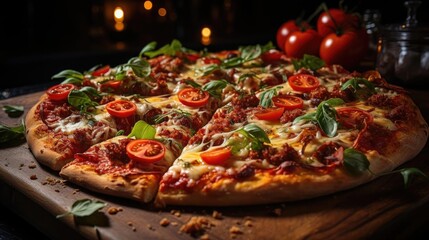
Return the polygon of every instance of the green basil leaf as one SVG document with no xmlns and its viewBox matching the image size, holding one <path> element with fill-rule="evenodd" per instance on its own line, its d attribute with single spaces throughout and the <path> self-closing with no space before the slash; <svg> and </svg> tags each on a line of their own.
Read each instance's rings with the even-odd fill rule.
<svg viewBox="0 0 429 240">
<path fill-rule="evenodd" d="M 120 136 L 124 134 L 126 132 L 124 130 L 121 130 L 117 131 L 118 132 L 114 135 L 116 136 Z"/>
<path fill-rule="evenodd" d="M 94 107 L 98 105 L 98 103 L 92 101 L 91 99 L 86 93 L 79 90 L 75 90 L 75 89 L 71 91 L 68 96 L 68 102 L 69 104 L 83 112 L 87 113 L 87 109 L 90 107 Z"/>
<path fill-rule="evenodd" d="M 260 44 L 253 46 L 246 46 L 239 49 L 241 53 L 240 55 L 244 62 L 250 61 L 257 58 L 262 54 L 262 50 Z"/>
<path fill-rule="evenodd" d="M 217 98 L 221 98 L 221 93 L 223 88 L 224 89 L 229 83 L 225 80 L 213 80 L 203 85 L 201 89 L 204 91 L 206 91 L 211 95 Z"/>
<path fill-rule="evenodd" d="M 82 84 L 82 80 L 74 78 L 68 78 L 66 79 L 60 83 L 64 84 L 71 84 L 78 85 Z"/>
<path fill-rule="evenodd" d="M 272 98 L 278 94 L 278 90 L 282 88 L 280 87 L 276 87 L 269 89 L 265 91 L 260 94 L 260 101 L 259 103 L 262 107 L 267 108 L 271 107 L 273 103 L 272 102 Z"/>
<path fill-rule="evenodd" d="M 223 60 L 222 65 L 222 67 L 227 68 L 235 67 L 241 65 L 243 63 L 243 59 L 240 57 L 234 57 L 232 58 L 231 58 Z"/>
<path fill-rule="evenodd" d="M 339 98 L 334 98 L 323 101 L 319 104 L 317 108 L 316 112 L 308 113 L 302 116 L 296 118 L 293 123 L 296 123 L 302 120 L 312 121 L 317 123 L 322 130 L 327 136 L 331 137 L 335 136 L 339 125 L 336 119 L 336 110 L 332 107 L 337 106 L 344 104 L 343 100 Z"/>
<path fill-rule="evenodd" d="M 367 158 L 365 154 L 352 148 L 348 148 L 344 150 L 344 162 L 343 164 L 347 171 L 351 173 L 352 174 L 358 175 L 364 172 L 365 171 L 369 170 L 370 163 Z"/>
<path fill-rule="evenodd" d="M 177 52 L 182 52 L 182 45 L 179 40 L 174 39 L 170 44 L 167 44 L 157 50 L 149 51 L 144 52 L 144 55 L 148 56 L 150 58 L 157 57 L 155 56 L 162 55 L 176 56 Z"/>
<path fill-rule="evenodd" d="M 63 78 L 68 79 L 75 79 L 76 81 L 77 82 L 82 83 L 84 77 L 83 74 L 74 70 L 64 70 L 59 73 L 58 73 L 53 76 L 52 75 L 52 79 L 59 79 Z"/>
<path fill-rule="evenodd" d="M 339 125 L 336 119 L 336 112 L 334 108 L 333 108 L 328 104 L 322 104 L 318 109 L 316 112 L 316 120 L 320 127 L 327 136 L 331 137 L 335 136 Z"/>
<path fill-rule="evenodd" d="M 195 88 L 199 88 L 197 89 L 201 88 L 201 85 L 200 85 L 193 80 L 189 79 L 187 79 L 186 78 L 185 83 Z"/>
<path fill-rule="evenodd" d="M 250 145 L 251 149 L 256 150 L 261 150 L 263 146 L 263 143 L 270 143 L 270 141 L 265 131 L 255 124 L 249 124 L 243 127 L 235 131 L 242 135 L 246 139 L 242 142 L 246 142 L 245 145 L 248 146 L 247 142 L 250 142 Z"/>
<path fill-rule="evenodd" d="M 247 124 L 247 125 L 243 127 L 243 130 L 250 134 L 253 137 L 257 139 L 262 142 L 266 143 L 270 143 L 270 141 L 266 132 L 257 125 L 255 124 Z"/>
<path fill-rule="evenodd" d="M 302 115 L 294 119 L 293 124 L 295 124 L 302 120 L 305 121 L 315 121 L 316 123 L 316 115 L 317 111 L 309 113 L 308 113 L 304 115 Z"/>
<path fill-rule="evenodd" d="M 195 70 L 197 77 L 201 77 L 206 76 L 212 73 L 217 70 L 219 70 L 221 69 L 220 66 L 216 65 L 217 64 L 214 64 L 210 65 L 204 66 L 200 68 Z"/>
<path fill-rule="evenodd" d="M 25 139 L 24 136 L 25 129 L 24 124 L 19 125 L 17 126 L 11 127 L 4 125 L 0 124 L 0 144 L 4 145 L 3 144 L 15 141 L 21 142 L 20 141 Z"/>
<path fill-rule="evenodd" d="M 156 133 L 156 129 L 155 128 L 144 121 L 142 120 L 140 120 L 136 122 L 131 132 L 128 136 L 128 138 L 134 137 L 137 139 L 154 139 Z"/>
<path fill-rule="evenodd" d="M 24 106 L 10 105 L 4 105 L 2 109 L 9 117 L 16 118 L 20 116 L 24 113 Z"/>
<path fill-rule="evenodd" d="M 140 59 L 146 52 L 150 52 L 156 49 L 157 43 L 156 41 L 153 41 L 151 42 L 142 48 L 142 49 L 139 54 Z"/>
<path fill-rule="evenodd" d="M 315 71 L 319 69 L 325 65 L 325 62 L 321 59 L 317 57 L 312 55 L 304 54 L 303 58 L 299 60 L 293 60 L 292 62 L 296 71 L 302 68 L 306 68 Z"/>
<path fill-rule="evenodd" d="M 405 187 L 408 187 L 412 179 L 412 178 L 416 177 L 421 178 L 428 180 L 428 176 L 419 169 L 417 168 L 404 168 L 398 170 L 401 174 L 403 177 Z"/>
<path fill-rule="evenodd" d="M 96 70 L 103 66 L 102 64 L 98 64 L 90 68 L 87 72 L 88 73 L 92 73 Z"/>
<path fill-rule="evenodd" d="M 262 53 L 266 52 L 272 49 L 275 49 L 276 48 L 272 42 L 270 40 L 268 43 L 261 47 Z"/>
<path fill-rule="evenodd" d="M 56 218 L 60 218 L 71 214 L 72 215 L 79 217 L 84 217 L 89 216 L 93 214 L 101 209 L 107 205 L 106 203 L 99 201 L 88 199 L 82 199 L 74 202 L 70 211 L 60 215 L 57 215 Z"/>
<path fill-rule="evenodd" d="M 351 88 L 356 97 L 360 99 L 365 99 L 367 98 L 376 92 L 375 89 L 374 85 L 366 79 L 364 78 L 352 78 L 346 82 L 341 86 L 341 90 L 345 90 L 349 88 Z"/>
<path fill-rule="evenodd" d="M 101 96 L 99 92 L 94 88 L 89 86 L 85 86 L 78 90 L 84 93 L 89 97 L 92 99 L 97 99 L 101 98 Z"/>
</svg>

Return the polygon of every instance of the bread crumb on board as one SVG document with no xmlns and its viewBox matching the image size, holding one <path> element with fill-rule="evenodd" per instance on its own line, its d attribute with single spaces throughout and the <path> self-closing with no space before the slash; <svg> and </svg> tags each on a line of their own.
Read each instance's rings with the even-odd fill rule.
<svg viewBox="0 0 429 240">
<path fill-rule="evenodd" d="M 206 229 L 210 229 L 209 228 L 214 225 L 205 217 L 191 217 L 191 218 L 188 222 L 181 226 L 180 230 L 178 231 L 182 232 L 187 233 L 195 237 L 196 236 L 200 236 L 204 235 Z"/>
<path fill-rule="evenodd" d="M 159 224 L 164 227 L 168 226 L 170 223 L 170 221 L 166 218 L 164 218 L 160 220 Z"/>
<path fill-rule="evenodd" d="M 124 210 L 120 207 L 110 207 L 110 209 L 109 207 L 107 211 L 110 215 L 114 215 L 118 213 L 119 212 L 123 211 Z"/>
</svg>

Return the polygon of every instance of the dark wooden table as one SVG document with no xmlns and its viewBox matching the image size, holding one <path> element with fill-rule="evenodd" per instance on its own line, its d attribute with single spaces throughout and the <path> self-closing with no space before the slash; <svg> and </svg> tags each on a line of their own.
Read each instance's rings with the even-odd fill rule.
<svg viewBox="0 0 429 240">
<path fill-rule="evenodd" d="M 15 214 L 25 219 L 51 239 L 195 239 L 188 234 L 179 232 L 180 227 L 192 217 L 205 217 L 213 225 L 204 231 L 210 239 L 335 239 L 353 239 L 370 238 L 379 239 L 408 238 L 424 232 L 428 233 L 424 225 L 429 219 L 429 182 L 417 181 L 409 188 L 405 189 L 400 175 L 389 175 L 350 190 L 310 200 L 279 204 L 243 207 L 204 208 L 200 207 L 172 207 L 165 209 L 156 209 L 150 204 L 145 205 L 131 201 L 97 194 L 62 181 L 58 174 L 38 164 L 25 143 L 19 145 L 0 149 L 0 203 Z M 96 199 L 108 203 L 107 207 L 102 209 L 96 219 L 96 227 L 81 221 L 76 221 L 71 217 L 56 219 L 56 215 L 64 213 L 76 200 L 84 198 Z M 0 106 L 11 104 L 25 106 L 26 112 L 35 102 L 42 93 L 35 93 L 0 101 Z M 405 167 L 417 167 L 429 175 L 429 149 L 427 145 L 416 158 L 402 166 Z M 429 92 L 412 90 L 411 95 L 422 111 L 425 119 L 429 119 Z M 1 111 L 0 120 L 3 124 L 12 125 L 20 122 L 21 118 L 10 118 Z M 116 214 L 109 214 L 108 209 L 112 207 L 123 209 Z M 213 210 L 222 213 L 223 218 L 217 219 L 212 216 Z M 160 221 L 165 218 L 171 223 L 167 226 L 161 226 Z M 240 229 L 240 233 L 231 234 L 230 228 Z"/>
</svg>

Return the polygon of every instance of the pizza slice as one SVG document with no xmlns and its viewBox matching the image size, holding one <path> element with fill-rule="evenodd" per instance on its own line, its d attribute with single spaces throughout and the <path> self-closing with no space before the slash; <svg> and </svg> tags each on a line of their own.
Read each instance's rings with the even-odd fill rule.
<svg viewBox="0 0 429 240">
<path fill-rule="evenodd" d="M 221 206 L 258 204 L 291 201 L 311 198 L 348 189 L 370 181 L 381 174 L 392 170 L 417 155 L 425 145 L 428 135 L 428 126 L 411 99 L 400 89 L 389 85 L 375 73 L 348 73 L 334 74 L 332 69 L 322 69 L 314 74 L 297 72 L 289 78 L 287 83 L 263 91 L 258 94 L 259 101 L 252 101 L 252 95 L 225 106 L 217 111 L 211 121 L 191 138 L 188 145 L 162 178 L 156 201 L 158 205 L 202 205 Z"/>
<path fill-rule="evenodd" d="M 134 95 L 103 94 L 88 86 L 81 87 L 66 83 L 51 87 L 32 108 L 26 116 L 26 135 L 29 146 L 38 161 L 54 170 L 60 170 L 65 164 L 73 159 L 74 154 L 83 152 L 93 145 L 111 138 L 117 135 L 128 135 L 136 122 L 140 120 L 159 126 L 159 135 L 166 137 L 171 136 L 177 139 L 184 146 L 192 134 L 209 120 L 219 103 L 218 99 L 212 96 L 208 92 L 190 87 L 184 88 L 180 95 L 167 95 L 149 98 L 144 98 Z M 187 136 L 179 139 L 176 135 Z"/>
</svg>

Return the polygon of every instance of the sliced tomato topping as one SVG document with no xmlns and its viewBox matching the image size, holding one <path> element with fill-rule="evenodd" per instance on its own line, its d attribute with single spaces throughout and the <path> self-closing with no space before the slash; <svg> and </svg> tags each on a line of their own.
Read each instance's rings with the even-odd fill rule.
<svg viewBox="0 0 429 240">
<path fill-rule="evenodd" d="M 201 157 L 204 162 L 211 165 L 223 165 L 227 159 L 231 156 L 231 150 L 229 147 L 225 147 L 223 148 L 219 148 L 212 150 L 207 151 L 200 154 Z"/>
<path fill-rule="evenodd" d="M 255 114 L 256 117 L 261 120 L 271 121 L 275 121 L 280 119 L 280 118 L 283 114 L 285 109 L 281 107 L 277 107 L 279 108 L 271 108 L 263 109 Z"/>
<path fill-rule="evenodd" d="M 143 139 L 137 139 L 139 140 L 134 140 L 128 143 L 126 149 L 127 154 L 129 158 L 136 161 L 144 163 L 153 163 L 163 159 L 166 151 L 165 146 L 161 143 L 157 141 L 153 140 Z"/>
<path fill-rule="evenodd" d="M 222 61 L 218 58 L 210 57 L 203 57 L 202 60 L 204 64 L 212 64 L 221 65 Z"/>
<path fill-rule="evenodd" d="M 289 84 L 293 90 L 303 92 L 308 92 L 318 87 L 320 84 L 319 80 L 315 77 L 311 75 L 307 74 L 297 74 L 297 75 L 290 76 L 288 80 Z"/>
<path fill-rule="evenodd" d="M 199 107 L 203 106 L 208 103 L 209 98 L 209 94 L 206 92 L 199 89 L 193 88 L 186 88 L 182 90 L 178 93 L 178 95 L 179 101 L 183 104 L 190 107 Z"/>
<path fill-rule="evenodd" d="M 200 55 L 196 53 L 190 53 L 185 55 L 187 60 L 191 62 L 193 62 L 197 61 L 200 57 Z"/>
<path fill-rule="evenodd" d="M 59 84 L 51 87 L 47 90 L 47 94 L 49 99 L 58 101 L 62 100 L 66 100 L 69 94 L 75 87 L 73 84 Z"/>
<path fill-rule="evenodd" d="M 340 108 L 336 109 L 338 117 L 338 120 L 341 125 L 342 126 L 346 128 L 362 129 L 368 124 L 372 122 L 373 122 L 373 116 L 369 113 L 363 110 L 357 108 L 351 107 L 343 107 L 345 108 Z"/>
<path fill-rule="evenodd" d="M 114 100 L 116 101 L 109 102 L 106 106 L 106 108 L 109 114 L 115 117 L 128 117 L 134 115 L 137 109 L 136 105 L 132 102 L 127 100 Z"/>
<path fill-rule="evenodd" d="M 92 74 L 92 76 L 97 76 L 95 77 L 102 76 L 107 73 L 110 69 L 110 66 L 108 65 L 106 65 L 102 67 L 95 70 Z"/>
<path fill-rule="evenodd" d="M 100 89 L 103 91 L 109 90 L 113 90 L 117 89 L 121 86 L 122 82 L 123 81 L 118 81 L 110 80 L 112 81 L 108 81 L 100 85 Z"/>
<path fill-rule="evenodd" d="M 279 95 L 272 98 L 272 100 L 273 104 L 278 107 L 281 107 L 287 110 L 291 110 L 304 107 L 303 106 L 303 100 L 300 98 L 295 96 L 289 95 Z"/>
</svg>

